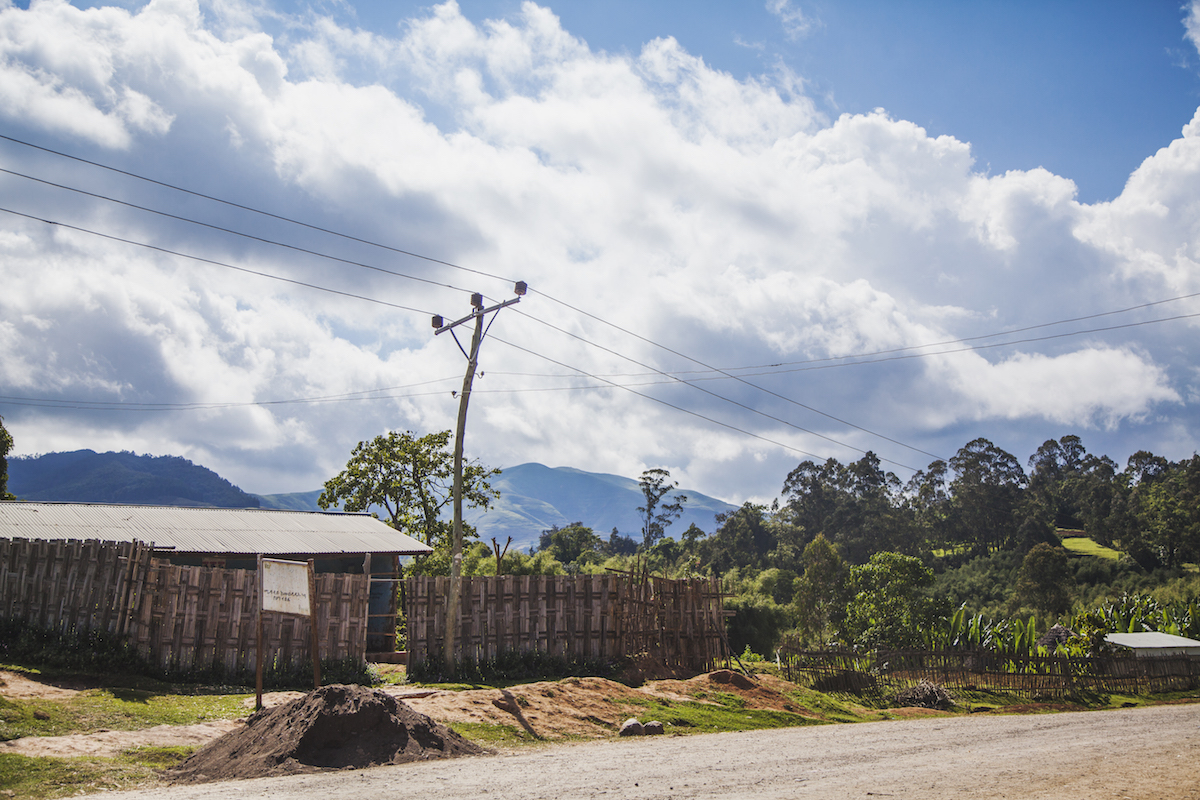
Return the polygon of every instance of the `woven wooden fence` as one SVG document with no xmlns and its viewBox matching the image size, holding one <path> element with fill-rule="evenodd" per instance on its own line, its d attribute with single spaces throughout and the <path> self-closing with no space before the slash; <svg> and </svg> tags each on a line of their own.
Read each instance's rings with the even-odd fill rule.
<svg viewBox="0 0 1200 800">
<path fill-rule="evenodd" d="M 176 565 L 152 557 L 151 548 L 138 542 L 121 544 L 74 540 L 50 541 L 0 539 L 0 616 L 45 628 L 80 631 L 102 631 L 128 640 L 142 656 L 163 667 L 190 669 L 218 665 L 231 672 L 254 670 L 256 658 L 257 576 L 254 571 Z M 328 659 L 350 658 L 361 661 L 365 657 L 368 592 L 366 575 L 318 574 L 316 584 L 320 657 Z M 263 618 L 267 662 L 293 667 L 312 657 L 308 618 L 268 612 Z"/>
<path fill-rule="evenodd" d="M 1200 657 L 1184 655 L 1141 657 L 1130 654 L 1113 654 L 1096 657 L 1046 656 L 985 651 L 881 651 L 862 653 L 843 651 L 808 651 L 786 642 L 779 653 L 787 678 L 806 681 L 815 688 L 830 691 L 897 691 L 927 681 L 951 689 L 999 691 L 1033 697 L 1062 697 L 1082 691 L 1131 694 L 1189 690 L 1200 686 Z"/>
<path fill-rule="evenodd" d="M 508 651 L 538 651 L 551 655 L 582 660 L 612 660 L 643 653 L 674 667 L 703 670 L 725 656 L 723 600 L 718 581 L 705 579 L 675 580 L 622 574 L 578 576 L 512 576 L 464 578 L 455 653 L 455 660 L 488 661 Z M 413 577 L 404 580 L 410 665 L 441 657 L 446 637 L 446 600 L 449 589 L 449 578 Z"/>
</svg>

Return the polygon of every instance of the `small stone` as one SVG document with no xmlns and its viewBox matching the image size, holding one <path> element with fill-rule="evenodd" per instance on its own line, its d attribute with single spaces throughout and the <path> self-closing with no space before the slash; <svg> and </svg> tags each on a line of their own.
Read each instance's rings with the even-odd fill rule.
<svg viewBox="0 0 1200 800">
<path fill-rule="evenodd" d="M 623 723 L 619 730 L 619 736 L 640 736 L 644 734 L 644 729 L 642 724 L 635 718 L 630 718 Z"/>
<path fill-rule="evenodd" d="M 665 732 L 664 724 L 660 721 L 649 721 L 643 727 L 643 731 L 644 735 L 663 735 Z"/>
<path fill-rule="evenodd" d="M 34 718 L 42 721 L 46 721 L 50 720 L 50 714 L 41 710 L 37 710 L 33 712 Z"/>
</svg>

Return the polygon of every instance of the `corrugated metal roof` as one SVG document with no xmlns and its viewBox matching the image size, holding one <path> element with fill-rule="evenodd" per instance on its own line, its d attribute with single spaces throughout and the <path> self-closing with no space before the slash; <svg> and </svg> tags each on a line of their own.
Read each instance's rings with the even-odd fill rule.
<svg viewBox="0 0 1200 800">
<path fill-rule="evenodd" d="M 1200 641 L 1175 635 L 1156 632 L 1139 632 L 1137 633 L 1117 633 L 1105 635 L 1106 641 L 1122 646 L 1138 649 L 1184 648 L 1200 648 Z"/>
<path fill-rule="evenodd" d="M 253 509 L 197 508 L 74 503 L 0 502 L 0 538 L 100 540 L 122 542 L 138 540 L 181 553 L 244 554 L 311 554 L 394 553 L 414 555 L 431 552 L 431 548 L 366 514 L 332 513 Z"/>
</svg>

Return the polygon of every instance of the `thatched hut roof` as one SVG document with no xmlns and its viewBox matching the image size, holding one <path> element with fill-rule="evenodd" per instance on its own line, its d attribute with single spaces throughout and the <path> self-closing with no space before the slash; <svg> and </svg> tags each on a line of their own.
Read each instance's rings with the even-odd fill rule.
<svg viewBox="0 0 1200 800">
<path fill-rule="evenodd" d="M 1052 627 L 1036 641 L 1037 647 L 1044 648 L 1049 651 L 1053 651 L 1061 644 L 1065 644 L 1067 640 L 1076 635 L 1072 630 L 1060 624 L 1057 624 Z"/>
</svg>

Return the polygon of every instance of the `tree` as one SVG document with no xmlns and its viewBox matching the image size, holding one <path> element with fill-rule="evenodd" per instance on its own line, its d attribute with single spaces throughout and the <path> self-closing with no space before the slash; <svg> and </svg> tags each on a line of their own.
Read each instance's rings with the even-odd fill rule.
<svg viewBox="0 0 1200 800">
<path fill-rule="evenodd" d="M 804 569 L 803 575 L 795 580 L 792 601 L 796 609 L 800 634 L 806 643 L 822 644 L 828 629 L 844 617 L 846 606 L 846 592 L 849 576 L 849 570 L 834 546 L 822 534 L 818 534 L 804 550 L 802 561 Z"/>
<path fill-rule="evenodd" d="M 719 576 L 734 568 L 764 569 L 768 555 L 776 546 L 776 539 L 768 518 L 766 507 L 748 502 L 737 510 L 716 515 L 717 529 L 713 534 L 697 543 L 701 563 Z"/>
<path fill-rule="evenodd" d="M 15 496 L 7 491 L 8 469 L 8 464 L 7 457 L 14 445 L 14 440 L 3 424 L 3 418 L 0 416 L 0 500 L 16 500 Z"/>
<path fill-rule="evenodd" d="M 841 547 L 851 562 L 865 562 L 871 553 L 883 550 L 898 550 L 914 552 L 918 549 L 918 531 L 913 510 L 900 501 L 900 481 L 894 474 L 883 470 L 878 456 L 869 451 L 858 461 L 844 465 L 832 458 L 819 466 L 810 461 L 803 462 L 787 476 L 783 487 L 785 519 L 811 537 L 822 532 L 832 542 Z"/>
<path fill-rule="evenodd" d="M 668 495 L 677 490 L 679 484 L 670 480 L 670 474 L 668 470 L 656 468 L 644 471 L 639 481 L 639 485 L 645 499 L 645 505 L 637 509 L 644 517 L 643 530 L 643 548 L 648 549 L 664 536 L 666 528 L 682 514 L 682 506 L 687 500 L 687 495 L 678 492 L 672 501 L 668 502 Z"/>
<path fill-rule="evenodd" d="M 977 438 L 961 448 L 948 464 L 957 473 L 951 484 L 951 513 L 948 522 L 957 538 L 985 552 L 1006 548 L 1014 542 L 1021 521 L 1018 512 L 1026 480 L 1025 474 L 1016 458 L 984 438 Z"/>
<path fill-rule="evenodd" d="M 917 558 L 893 552 L 874 553 L 866 564 L 850 567 L 850 590 L 853 595 L 847 606 L 845 619 L 841 626 L 841 638 L 848 644 L 865 648 L 887 647 L 892 648 L 921 647 L 936 620 L 948 611 L 945 601 L 927 596 L 923 590 L 933 584 L 933 572 Z"/>
<path fill-rule="evenodd" d="M 1033 608 L 1055 614 L 1061 614 L 1066 611 L 1070 603 L 1070 590 L 1074 580 L 1066 551 L 1060 547 L 1054 547 L 1047 543 L 1040 543 L 1033 547 L 1024 558 L 1019 574 L 1016 590 L 1019 599 Z"/>
<path fill-rule="evenodd" d="M 575 522 L 561 528 L 555 526 L 540 535 L 537 552 L 548 551 L 558 561 L 569 568 L 574 567 L 576 571 L 583 564 L 599 560 L 603 543 L 600 537 L 589 527 L 585 526 L 580 522 Z"/>
<path fill-rule="evenodd" d="M 1189 460 L 1173 463 L 1148 486 L 1139 485 L 1139 514 L 1143 536 L 1146 543 L 1155 549 L 1158 560 L 1170 567 L 1177 567 L 1188 561 L 1200 558 L 1200 455 L 1195 455 Z"/>
<path fill-rule="evenodd" d="M 355 447 L 345 469 L 325 483 L 317 504 L 324 509 L 340 504 L 344 510 L 355 512 L 381 508 L 388 514 L 388 522 L 393 528 L 406 532 L 434 547 L 448 546 L 452 524 L 440 518 L 442 511 L 453 501 L 452 456 L 448 449 L 451 434 L 449 430 L 418 437 L 412 432 L 391 432 L 360 443 Z M 464 468 L 464 502 L 470 506 L 488 508 L 500 495 L 487 481 L 501 471 L 472 463 Z"/>
</svg>

